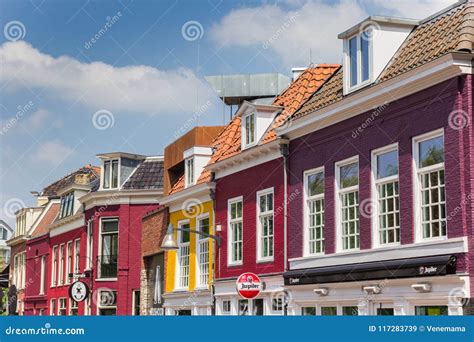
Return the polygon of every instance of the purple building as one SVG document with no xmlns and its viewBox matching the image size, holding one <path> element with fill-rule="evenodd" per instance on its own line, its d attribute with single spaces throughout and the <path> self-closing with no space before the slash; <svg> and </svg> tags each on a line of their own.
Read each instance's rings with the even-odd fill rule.
<svg viewBox="0 0 474 342">
<path fill-rule="evenodd" d="M 474 2 L 468 1 L 453 6 L 421 22 L 382 17 L 371 17 L 339 35 L 344 47 L 344 64 L 291 118 L 292 122 L 277 133 L 290 139 L 288 194 L 299 193 L 303 195 L 289 202 L 288 239 L 288 268 L 283 277 L 289 296 L 288 313 L 298 315 L 460 315 L 469 313 L 469 299 L 472 295 L 473 253 L 473 189 L 474 185 L 473 82 Z"/>
</svg>

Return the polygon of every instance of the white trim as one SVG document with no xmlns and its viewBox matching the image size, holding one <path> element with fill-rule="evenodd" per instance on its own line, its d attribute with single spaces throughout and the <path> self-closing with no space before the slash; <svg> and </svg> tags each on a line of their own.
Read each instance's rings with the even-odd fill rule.
<svg viewBox="0 0 474 342">
<path fill-rule="evenodd" d="M 45 290 L 46 272 L 46 255 L 41 255 L 40 260 L 41 264 L 40 265 L 41 269 L 40 270 L 40 286 L 39 295 L 45 295 Z"/>
<path fill-rule="evenodd" d="M 374 202 L 372 206 L 371 224 L 372 228 L 371 230 L 372 234 L 372 248 L 378 248 L 383 247 L 400 245 L 400 242 L 387 244 L 381 244 L 379 230 L 379 213 L 380 215 L 379 199 L 377 185 L 395 180 L 399 181 L 399 176 L 400 172 L 399 167 L 399 149 L 398 142 L 391 144 L 375 149 L 371 151 L 371 191 L 372 195 L 371 197 Z M 381 180 L 377 180 L 378 167 L 377 166 L 377 156 L 386 153 L 396 151 L 397 153 L 397 163 L 398 171 L 396 176 L 385 177 Z"/>
<path fill-rule="evenodd" d="M 62 286 L 65 285 L 64 276 L 64 261 L 65 261 L 64 257 L 65 247 L 65 243 L 61 243 L 60 245 L 59 243 L 58 254 L 58 275 L 59 275 L 57 283 L 58 286 Z"/>
<path fill-rule="evenodd" d="M 58 245 L 53 245 L 55 246 L 52 246 L 51 268 L 51 280 L 50 287 L 52 288 L 58 286 L 58 276 L 57 278 L 58 270 Z M 54 264 L 54 262 L 56 259 L 56 264 Z"/>
<path fill-rule="evenodd" d="M 120 221 L 119 216 L 101 216 L 99 219 L 98 240 L 97 259 L 97 263 L 92 262 L 92 268 L 96 267 L 97 271 L 95 274 L 95 281 L 116 281 L 118 277 L 111 278 L 99 278 L 100 269 L 99 264 L 99 256 L 101 259 L 102 255 L 102 221 L 117 221 L 117 244 L 118 248 L 117 252 L 119 254 L 120 248 Z M 118 276 L 118 254 L 117 253 L 117 276 Z"/>
<path fill-rule="evenodd" d="M 173 291 L 184 291 L 188 290 L 190 284 L 191 276 L 191 233 L 189 233 L 189 242 L 185 243 L 181 243 L 181 237 L 183 233 L 182 231 L 177 231 L 177 235 L 178 249 L 176 252 L 176 256 L 175 285 Z M 188 276 L 188 286 L 184 287 L 180 285 L 181 271 L 181 261 L 180 263 L 181 255 L 181 246 L 188 247 L 188 269 L 189 267 Z M 181 227 L 188 224 L 191 229 L 190 221 L 189 219 L 185 219 L 177 221 L 178 228 L 183 228 Z"/>
<path fill-rule="evenodd" d="M 53 223 L 48 226 L 50 237 L 54 237 L 83 227 L 84 225 L 84 214 L 81 213 L 66 217 L 60 221 Z"/>
<path fill-rule="evenodd" d="M 412 139 L 412 165 L 413 175 L 412 173 L 413 183 L 412 190 L 413 194 L 414 224 L 415 242 L 420 242 L 438 240 L 444 240 L 448 239 L 448 220 L 446 220 L 446 236 L 434 238 L 423 238 L 423 233 L 421 225 L 421 201 L 420 192 L 421 192 L 419 176 L 420 171 L 418 166 L 419 162 L 419 143 L 423 141 L 442 136 L 445 137 L 444 128 L 440 128 L 414 137 Z M 444 162 L 439 165 L 432 166 L 424 168 L 424 172 L 436 168 L 444 168 L 445 163 Z M 444 153 L 445 155 L 445 148 Z"/>
<path fill-rule="evenodd" d="M 156 204 L 160 203 L 160 200 L 163 195 L 163 189 L 155 190 L 121 190 L 115 189 L 113 190 L 105 190 L 94 192 L 90 192 L 78 199 L 84 205 L 86 210 L 99 206 L 105 206 L 127 204 Z"/>
<path fill-rule="evenodd" d="M 405 97 L 457 76 L 464 74 L 473 74 L 472 54 L 462 53 L 450 53 L 428 63 L 388 80 L 374 85 L 359 92 L 355 92 L 332 104 L 312 112 L 311 113 L 293 121 L 291 125 L 277 130 L 278 135 L 294 139 L 322 129 L 326 127 L 374 109 L 378 107 Z"/>
<path fill-rule="evenodd" d="M 242 143 L 241 146 L 241 150 L 244 150 L 252 147 L 256 145 L 257 143 L 257 133 L 256 135 L 257 127 L 257 115 L 256 111 L 252 111 L 252 112 L 247 113 L 244 115 L 242 115 L 241 122 L 242 122 L 241 129 L 242 134 L 241 135 L 241 139 Z M 253 116 L 253 141 L 248 143 L 247 145 L 246 141 L 247 137 L 247 131 L 246 133 L 247 128 L 246 126 L 247 122 L 246 121 L 249 116 Z"/>
<path fill-rule="evenodd" d="M 353 35 L 344 38 L 344 67 L 347 72 L 343 76 L 343 90 L 345 95 L 362 88 L 372 83 L 373 81 L 373 40 L 367 39 L 369 51 L 368 52 L 368 57 L 369 75 L 368 80 L 362 81 L 362 56 L 361 41 L 363 40 L 362 35 L 369 30 L 366 30 L 354 33 Z M 357 80 L 355 85 L 351 86 L 350 82 L 351 76 L 351 71 L 350 67 L 351 65 L 350 50 L 350 46 L 349 41 L 354 38 L 356 39 L 356 56 Z M 369 29 L 373 31 L 373 27 Z M 374 33 L 372 31 L 369 35 Z"/>
<path fill-rule="evenodd" d="M 320 256 L 293 258 L 289 260 L 291 270 L 329 266 L 343 265 L 377 261 L 382 261 L 429 256 L 464 253 L 468 252 L 467 237 L 461 237 L 444 240 L 431 241 L 409 244 L 405 244 L 375 249 L 353 251 L 344 253 L 328 254 Z"/>
<path fill-rule="evenodd" d="M 274 187 L 270 187 L 256 192 L 256 216 L 257 238 L 257 248 L 256 263 L 263 263 L 270 262 L 274 261 L 274 256 L 275 252 L 274 247 L 275 243 L 274 242 L 275 236 L 274 207 L 275 202 L 274 195 Z M 272 214 L 273 226 L 272 228 L 273 232 L 272 237 L 273 245 L 272 252 L 272 256 L 267 257 L 263 257 L 262 254 L 261 240 L 262 236 L 262 228 L 260 220 L 260 197 L 268 194 L 272 194 Z"/>
<path fill-rule="evenodd" d="M 215 189 L 215 183 L 211 182 L 207 183 L 198 184 L 182 190 L 176 193 L 162 197 L 159 202 L 163 205 L 167 205 L 170 206 L 176 203 L 181 207 L 184 200 L 189 197 L 195 197 L 203 193 L 203 195 L 209 196 L 209 190 Z"/>
<path fill-rule="evenodd" d="M 196 289 L 207 289 L 209 285 L 209 275 L 211 272 L 210 254 L 211 250 L 209 244 L 209 238 L 204 237 L 198 234 L 197 234 L 195 239 L 196 249 L 195 256 L 196 270 L 195 274 L 196 278 Z M 200 280 L 201 280 L 201 266 L 200 262 L 201 246 L 201 242 L 206 243 L 203 241 L 206 241 L 208 245 L 208 258 L 207 262 L 208 266 L 208 275 L 206 284 L 202 284 Z M 200 222 L 207 218 L 209 221 L 209 233 L 212 233 L 211 226 L 210 214 L 207 212 L 196 217 L 195 221 L 196 223 L 196 230 L 201 232 L 201 226 Z"/>
<path fill-rule="evenodd" d="M 354 251 L 360 249 L 360 217 L 359 220 L 359 248 L 347 249 L 343 249 L 342 236 L 343 231 L 342 224 L 342 206 L 340 196 L 342 193 L 355 191 L 359 191 L 360 173 L 359 156 L 358 155 L 336 162 L 335 165 L 335 201 L 336 235 L 336 253 L 343 253 L 349 251 Z M 340 171 L 341 167 L 358 162 L 358 185 L 346 188 L 342 191 L 340 187 Z"/>
<path fill-rule="evenodd" d="M 325 188 L 322 194 L 315 195 L 309 198 L 308 191 L 308 176 L 319 173 L 323 172 L 323 180 L 325 185 L 325 166 L 314 168 L 303 171 L 303 182 L 304 186 L 303 193 L 304 191 L 303 206 L 303 256 L 324 255 L 324 252 L 320 253 L 310 254 L 309 249 L 309 215 L 308 200 L 325 200 Z M 323 239 L 323 245 L 324 243 L 324 237 Z M 324 234 L 324 228 L 323 231 Z"/>
<path fill-rule="evenodd" d="M 239 196 L 227 200 L 227 241 L 228 245 L 227 252 L 227 266 L 237 266 L 243 264 L 243 241 L 244 225 L 243 221 L 244 217 L 244 209 L 243 196 Z M 233 261 L 231 256 L 232 252 L 232 240 L 231 217 L 231 204 L 239 202 L 243 203 L 242 204 L 242 216 L 240 220 L 242 224 L 242 261 Z"/>
<path fill-rule="evenodd" d="M 122 186 L 121 181 L 120 183 L 121 172 L 122 156 L 118 156 L 120 157 L 102 158 L 101 157 L 102 161 L 100 177 L 99 191 L 106 190 L 119 190 Z M 117 187 L 112 187 L 112 167 L 113 161 L 118 161 L 117 183 Z M 110 162 L 110 175 L 109 186 L 108 188 L 104 188 L 105 174 L 104 166 L 105 162 Z M 133 173 L 140 164 L 139 162 L 136 167 L 134 169 Z"/>
</svg>

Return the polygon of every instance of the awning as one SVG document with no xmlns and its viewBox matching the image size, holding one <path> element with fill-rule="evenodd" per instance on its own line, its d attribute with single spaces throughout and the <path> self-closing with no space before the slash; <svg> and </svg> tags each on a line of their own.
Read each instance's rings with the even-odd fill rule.
<svg viewBox="0 0 474 342">
<path fill-rule="evenodd" d="M 283 273 L 285 285 L 298 285 L 358 281 L 383 279 L 434 276 L 439 276 L 456 273 L 456 257 L 451 255 L 399 259 L 386 261 L 381 261 L 344 265 L 322 267 L 305 269 L 293 270 Z"/>
</svg>

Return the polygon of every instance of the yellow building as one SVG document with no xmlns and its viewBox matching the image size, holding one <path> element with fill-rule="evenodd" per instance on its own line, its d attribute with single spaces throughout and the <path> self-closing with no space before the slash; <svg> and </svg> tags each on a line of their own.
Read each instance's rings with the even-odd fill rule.
<svg viewBox="0 0 474 342">
<path fill-rule="evenodd" d="M 214 184 L 211 180 L 211 174 L 203 169 L 212 155 L 212 149 L 208 147 L 192 147 L 184 152 L 184 173 L 172 187 L 168 196 L 161 202 L 169 208 L 169 222 L 175 228 L 190 229 L 191 232 L 179 230 L 174 232 L 178 247 L 177 251 L 166 251 L 166 274 L 165 281 L 164 306 L 166 315 L 211 315 L 213 303 L 211 289 L 213 274 L 213 264 L 215 247 L 215 240 L 196 233 L 214 234 L 214 223 L 213 200 Z"/>
</svg>

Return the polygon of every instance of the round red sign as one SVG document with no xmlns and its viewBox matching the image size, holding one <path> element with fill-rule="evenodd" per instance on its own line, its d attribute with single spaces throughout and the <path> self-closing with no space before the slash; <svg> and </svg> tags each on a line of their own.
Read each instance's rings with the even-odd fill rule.
<svg viewBox="0 0 474 342">
<path fill-rule="evenodd" d="M 255 274 L 250 272 L 242 273 L 238 278 L 236 282 L 237 291 L 241 297 L 248 299 L 252 299 L 258 296 L 262 290 L 262 283 L 259 277 Z"/>
</svg>

